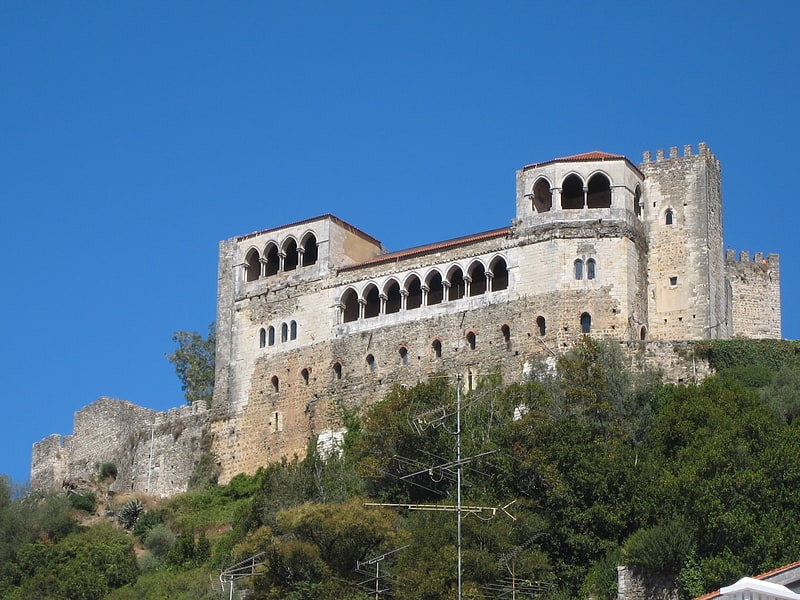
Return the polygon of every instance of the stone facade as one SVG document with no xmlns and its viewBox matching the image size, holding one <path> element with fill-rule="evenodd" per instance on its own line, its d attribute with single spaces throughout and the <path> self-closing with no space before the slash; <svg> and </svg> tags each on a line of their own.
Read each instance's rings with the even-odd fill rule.
<svg viewBox="0 0 800 600">
<path fill-rule="evenodd" d="M 197 414 L 195 430 L 208 426 L 224 483 L 239 472 L 251 473 L 271 461 L 304 454 L 309 441 L 321 433 L 342 430 L 341 411 L 368 404 L 384 397 L 394 385 L 415 385 L 433 373 L 460 374 L 465 386 L 474 387 L 482 376 L 499 373 L 506 382 L 520 381 L 535 365 L 545 364 L 585 334 L 619 342 L 632 354 L 662 369 L 669 381 L 690 381 L 708 373 L 683 346 L 689 340 L 734 336 L 780 337 L 780 281 L 777 255 L 751 262 L 723 256 L 720 164 L 703 143 L 694 154 L 689 146 L 680 157 L 676 148 L 645 157 L 638 167 L 622 156 L 593 152 L 526 166 L 516 174 L 516 214 L 508 227 L 389 254 L 374 238 L 330 214 L 220 242 L 218 275 L 216 381 L 211 413 Z M 35 481 L 54 481 L 103 456 L 121 455 L 133 466 L 125 478 L 136 489 L 144 489 L 145 453 L 124 450 L 119 440 L 135 437 L 114 411 L 91 433 L 80 428 L 62 444 L 50 437 L 36 445 L 34 452 Z M 130 409 L 132 428 L 145 435 L 156 416 Z"/>
</svg>

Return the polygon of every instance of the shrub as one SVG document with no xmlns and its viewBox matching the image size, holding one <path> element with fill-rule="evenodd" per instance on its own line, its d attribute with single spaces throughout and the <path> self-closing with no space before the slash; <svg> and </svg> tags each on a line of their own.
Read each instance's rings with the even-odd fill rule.
<svg viewBox="0 0 800 600">
<path fill-rule="evenodd" d="M 685 564 L 693 549 L 693 541 L 685 526 L 681 523 L 675 521 L 647 529 L 640 529 L 631 536 L 624 545 L 624 555 L 628 563 L 652 572 L 673 575 L 678 574 Z"/>
<path fill-rule="evenodd" d="M 115 464 L 110 462 L 106 462 L 101 464 L 99 468 L 99 475 L 101 480 L 105 479 L 110 478 L 116 479 L 118 473 L 117 468 Z"/>
<path fill-rule="evenodd" d="M 148 531 L 145 540 L 144 545 L 153 555 L 162 560 L 166 557 L 175 540 L 175 536 L 169 528 L 162 524 L 157 524 Z"/>
<path fill-rule="evenodd" d="M 148 533 L 156 526 L 163 523 L 163 511 L 159 509 L 155 509 L 146 512 L 138 519 L 134 527 L 133 532 L 136 536 L 143 540 L 147 537 Z"/>
<path fill-rule="evenodd" d="M 71 507 L 89 514 L 93 513 L 96 509 L 97 505 L 97 500 L 96 495 L 92 492 L 86 492 L 78 494 L 68 495 Z"/>
</svg>

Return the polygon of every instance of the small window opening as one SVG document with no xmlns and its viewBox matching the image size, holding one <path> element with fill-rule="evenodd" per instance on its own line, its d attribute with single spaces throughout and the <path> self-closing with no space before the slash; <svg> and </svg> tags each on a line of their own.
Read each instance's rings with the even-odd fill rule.
<svg viewBox="0 0 800 600">
<path fill-rule="evenodd" d="M 271 325 L 268 330 L 268 345 L 272 347 L 275 343 L 275 328 Z"/>
<path fill-rule="evenodd" d="M 266 345 L 266 331 L 262 326 L 259 331 L 259 347 L 263 349 Z"/>
<path fill-rule="evenodd" d="M 288 339 L 288 325 L 284 322 L 281 326 L 281 342 L 286 342 Z"/>
<path fill-rule="evenodd" d="M 276 411 L 272 416 L 272 420 L 273 432 L 279 432 L 283 430 L 283 425 L 280 413 Z"/>
<path fill-rule="evenodd" d="M 375 372 L 377 368 L 377 365 L 374 357 L 372 354 L 368 354 L 366 358 L 366 362 L 370 371 L 371 372 Z"/>
<path fill-rule="evenodd" d="M 596 276 L 596 260 L 589 258 L 586 263 L 587 271 L 587 280 L 594 280 Z"/>
<path fill-rule="evenodd" d="M 341 380 L 342 378 L 342 370 L 343 370 L 341 362 L 337 362 L 333 364 L 333 369 L 334 373 L 337 380 Z"/>
<path fill-rule="evenodd" d="M 505 343 L 507 348 L 510 348 L 511 338 L 511 328 L 506 324 L 501 325 L 501 332 Z"/>
<path fill-rule="evenodd" d="M 546 331 L 546 319 L 542 316 L 537 316 L 536 323 L 538 328 L 539 336 L 544 338 Z"/>
<path fill-rule="evenodd" d="M 583 262 L 580 258 L 574 261 L 574 276 L 575 280 L 583 280 Z"/>
<path fill-rule="evenodd" d="M 640 330 L 640 340 L 642 341 L 646 340 L 646 334 L 647 332 L 645 327 L 643 325 Z"/>
<path fill-rule="evenodd" d="M 305 385 L 308 385 L 309 383 L 310 374 L 308 369 L 304 368 L 301 372 L 301 375 Z"/>
<path fill-rule="evenodd" d="M 466 340 L 471 350 L 475 350 L 476 346 L 476 336 L 474 332 L 468 332 L 466 336 Z"/>
<path fill-rule="evenodd" d="M 581 332 L 584 334 L 589 334 L 591 331 L 591 315 L 588 313 L 583 313 L 580 318 Z"/>
<path fill-rule="evenodd" d="M 291 321 L 290 326 L 290 339 L 292 340 L 296 340 L 297 338 L 297 325 L 296 321 Z"/>
<path fill-rule="evenodd" d="M 673 225 L 674 219 L 674 214 L 672 210 L 673 209 L 668 209 L 665 214 L 665 224 L 668 225 Z"/>
<path fill-rule="evenodd" d="M 271 379 L 271 383 L 273 388 L 274 393 L 279 391 L 279 380 L 277 376 L 273 376 Z"/>
<path fill-rule="evenodd" d="M 434 352 L 434 356 L 437 358 L 441 358 L 442 354 L 442 345 L 440 340 L 436 339 L 432 341 L 432 347 Z"/>
<path fill-rule="evenodd" d="M 406 347 L 400 347 L 399 352 L 400 357 L 403 365 L 408 365 L 409 363 L 409 358 L 408 351 Z"/>
<path fill-rule="evenodd" d="M 677 276 L 673 276 L 669 278 L 670 286 L 676 286 L 678 283 L 678 278 Z"/>
</svg>

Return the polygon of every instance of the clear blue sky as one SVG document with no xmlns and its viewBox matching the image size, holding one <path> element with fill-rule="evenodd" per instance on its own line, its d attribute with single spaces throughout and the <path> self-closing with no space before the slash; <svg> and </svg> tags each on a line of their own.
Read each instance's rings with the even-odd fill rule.
<svg viewBox="0 0 800 600">
<path fill-rule="evenodd" d="M 6 0 L 0 3 L 0 196 L 3 208 L 2 368 L 3 424 L 0 439 L 0 470 L 19 482 L 28 476 L 32 443 L 52 433 L 70 434 L 74 412 L 104 394 L 161 410 L 183 403 L 179 382 L 166 358 L 173 330 L 204 330 L 215 317 L 217 241 L 332 211 L 395 250 L 508 225 L 515 213 L 514 174 L 522 165 L 595 149 L 625 155 L 638 164 L 644 151 L 705 141 L 722 162 L 726 247 L 782 254 L 784 337 L 799 338 L 800 320 L 793 308 L 800 281 L 797 217 L 798 78 L 800 2 L 473 2 L 469 1 L 213 2 L 65 2 Z"/>
</svg>

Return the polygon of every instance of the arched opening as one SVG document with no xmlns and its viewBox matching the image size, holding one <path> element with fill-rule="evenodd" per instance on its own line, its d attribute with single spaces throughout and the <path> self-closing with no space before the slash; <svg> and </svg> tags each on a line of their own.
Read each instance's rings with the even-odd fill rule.
<svg viewBox="0 0 800 600">
<path fill-rule="evenodd" d="M 674 221 L 674 214 L 672 209 L 667 209 L 666 213 L 665 214 L 665 224 L 668 225 L 673 225 Z"/>
<path fill-rule="evenodd" d="M 364 318 L 370 318 L 377 317 L 380 313 L 380 297 L 378 289 L 374 284 L 369 284 L 366 289 L 364 297 L 366 301 L 364 313 Z"/>
<path fill-rule="evenodd" d="M 595 259 L 591 258 L 586 261 L 587 280 L 591 280 L 595 279 L 596 275 L 596 263 Z"/>
<path fill-rule="evenodd" d="M 275 328 L 271 325 L 268 329 L 268 345 L 272 347 L 275 343 Z"/>
<path fill-rule="evenodd" d="M 500 329 L 505 344 L 507 349 L 510 349 L 511 343 L 511 330 L 509 324 L 503 324 Z"/>
<path fill-rule="evenodd" d="M 475 350 L 476 346 L 476 334 L 471 331 L 467 333 L 465 337 L 468 345 L 471 350 Z"/>
<path fill-rule="evenodd" d="M 601 173 L 597 173 L 590 178 L 588 184 L 587 204 L 588 208 L 611 208 L 611 186 L 610 181 L 607 176 Z"/>
<path fill-rule="evenodd" d="M 292 320 L 290 324 L 290 340 L 296 340 L 297 338 L 297 325 L 296 321 Z"/>
<path fill-rule="evenodd" d="M 637 217 L 641 217 L 642 213 L 641 196 L 641 188 L 637 185 L 634 192 L 634 212 Z"/>
<path fill-rule="evenodd" d="M 589 334 L 591 331 L 591 315 L 588 313 L 581 313 L 580 319 L 581 333 L 585 334 Z"/>
<path fill-rule="evenodd" d="M 284 244 L 284 264 L 283 271 L 291 271 L 297 269 L 299 258 L 296 241 L 292 238 L 289 238 Z"/>
<path fill-rule="evenodd" d="M 386 284 L 384 291 L 386 298 L 385 314 L 398 313 L 401 308 L 401 300 L 400 287 L 398 281 L 392 280 Z"/>
<path fill-rule="evenodd" d="M 263 349 L 266 345 L 266 331 L 262 326 L 259 331 L 259 347 Z"/>
<path fill-rule="evenodd" d="M 301 371 L 301 376 L 305 384 L 305 385 L 309 385 L 310 373 L 308 368 L 303 368 Z"/>
<path fill-rule="evenodd" d="M 419 308 L 422 304 L 422 290 L 419 278 L 415 274 L 407 280 L 406 285 L 407 296 L 406 301 L 406 309 L 409 310 Z"/>
<path fill-rule="evenodd" d="M 449 289 L 448 300 L 452 301 L 460 299 L 464 297 L 466 284 L 463 274 L 463 272 L 460 267 L 454 267 L 449 274 L 448 280 L 450 284 Z"/>
<path fill-rule="evenodd" d="M 310 266 L 316 263 L 318 258 L 318 250 L 316 237 L 312 233 L 308 233 L 304 237 L 301 243 L 303 251 L 302 255 L 303 259 L 303 266 Z"/>
<path fill-rule="evenodd" d="M 272 376 L 271 381 L 272 387 L 274 392 L 278 392 L 279 390 L 279 380 L 277 376 Z"/>
<path fill-rule="evenodd" d="M 562 193 L 561 204 L 563 209 L 582 209 L 584 206 L 584 198 L 583 181 L 577 174 L 570 174 L 564 181 L 562 185 Z"/>
<path fill-rule="evenodd" d="M 370 372 L 375 372 L 377 368 L 377 364 L 375 359 L 373 355 L 372 354 L 368 354 L 366 358 L 366 363 L 368 368 Z"/>
<path fill-rule="evenodd" d="M 583 280 L 583 268 L 584 267 L 582 259 L 576 259 L 574 262 L 574 280 Z"/>
<path fill-rule="evenodd" d="M 405 346 L 401 346 L 398 351 L 401 360 L 401 364 L 405 366 L 409 364 L 409 355 L 408 350 Z"/>
<path fill-rule="evenodd" d="M 427 305 L 433 305 L 441 303 L 443 300 L 443 283 L 441 275 L 436 271 L 434 271 L 429 275 L 427 283 L 428 287 L 427 300 Z"/>
<path fill-rule="evenodd" d="M 261 271 L 260 256 L 256 249 L 252 249 L 246 254 L 245 265 L 246 282 L 256 281 L 260 276 Z"/>
<path fill-rule="evenodd" d="M 491 285 L 492 291 L 498 291 L 508 289 L 508 281 L 509 281 L 507 265 L 505 259 L 501 257 L 495 257 L 490 266 L 490 270 L 492 274 Z"/>
<path fill-rule="evenodd" d="M 279 254 L 277 245 L 273 243 L 269 243 L 265 251 L 266 262 L 265 267 L 265 274 L 269 276 L 277 274 L 279 270 L 280 264 Z"/>
<path fill-rule="evenodd" d="M 355 291 L 351 288 L 346 290 L 342 296 L 341 303 L 343 307 L 343 322 L 347 323 L 355 321 L 359 318 L 359 306 L 358 297 Z"/>
<path fill-rule="evenodd" d="M 483 294 L 486 292 L 486 271 L 482 264 L 478 261 L 474 261 L 469 267 L 468 272 L 471 281 L 470 284 L 470 296 L 475 296 Z"/>
<path fill-rule="evenodd" d="M 640 339 L 641 341 L 645 341 L 647 332 L 646 327 L 642 326 L 640 330 Z"/>
<path fill-rule="evenodd" d="M 281 341 L 282 343 L 287 341 L 288 339 L 288 326 L 286 323 L 282 323 L 281 326 Z"/>
<path fill-rule="evenodd" d="M 434 339 L 431 345 L 434 355 L 434 357 L 439 358 L 441 358 L 442 354 L 442 344 L 440 340 L 438 339 Z"/>
<path fill-rule="evenodd" d="M 341 380 L 342 379 L 343 369 L 341 362 L 335 362 L 333 365 L 333 369 L 334 375 L 337 380 Z"/>
<path fill-rule="evenodd" d="M 536 324 L 538 329 L 539 337 L 544 337 L 546 333 L 546 319 L 542 316 L 538 316 L 536 320 Z"/>
<path fill-rule="evenodd" d="M 533 190 L 533 200 L 532 198 L 533 209 L 538 213 L 551 211 L 552 205 L 552 194 L 550 182 L 543 178 L 539 178 L 534 185 Z"/>
</svg>

